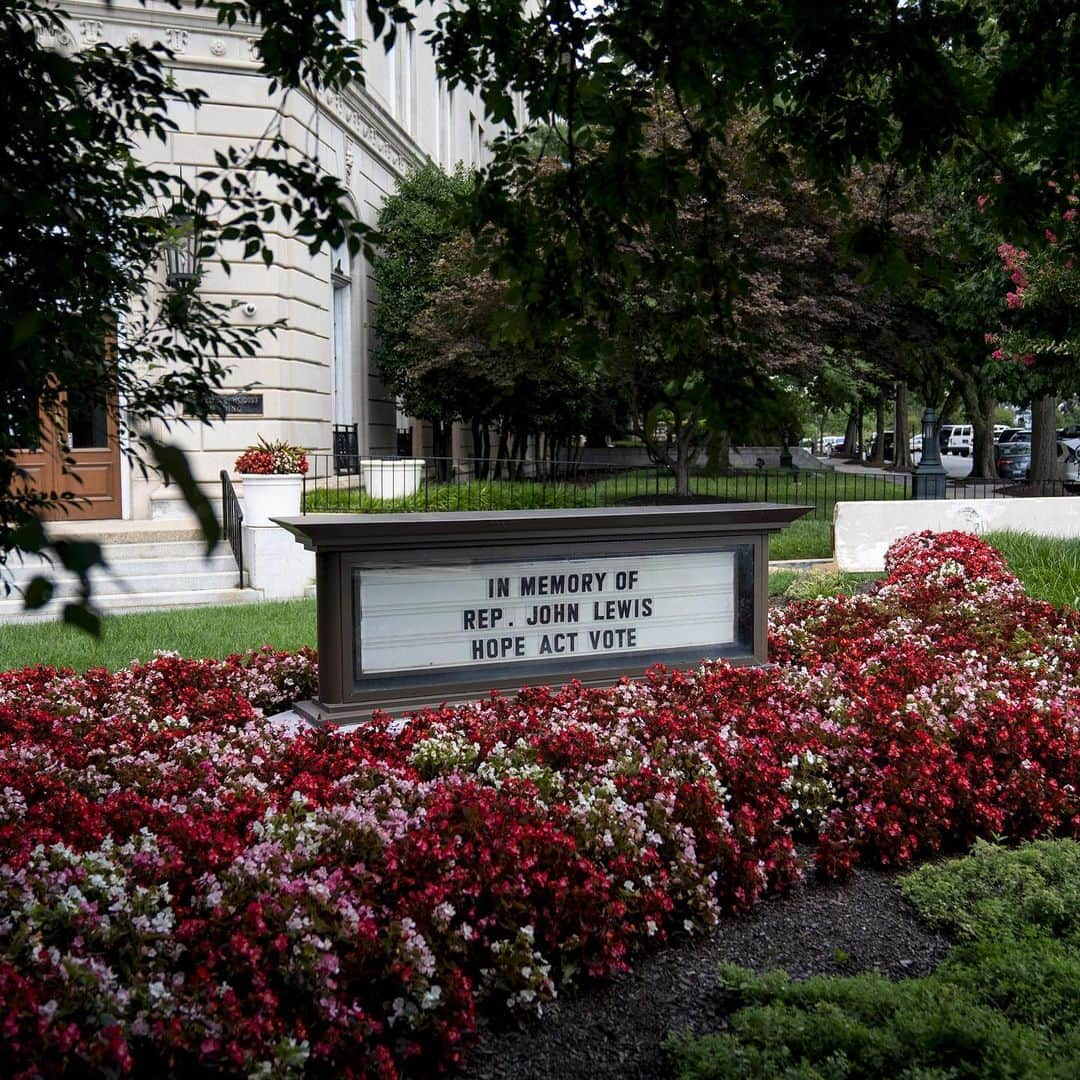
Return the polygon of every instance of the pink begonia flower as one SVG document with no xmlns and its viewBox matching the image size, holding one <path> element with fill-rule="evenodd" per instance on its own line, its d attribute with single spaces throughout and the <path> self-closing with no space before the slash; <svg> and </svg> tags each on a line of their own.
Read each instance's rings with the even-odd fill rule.
<svg viewBox="0 0 1080 1080">
<path fill-rule="evenodd" d="M 1000 348 L 993 351 L 992 358 L 999 361 L 1004 359 L 1004 353 Z"/>
<path fill-rule="evenodd" d="M 1021 292 L 1011 292 L 1006 295 L 1006 304 L 1009 309 L 1017 309 L 1023 307 L 1023 298 Z"/>
<path fill-rule="evenodd" d="M 1028 353 L 1020 356 L 1020 361 L 1027 366 L 1033 366 L 1035 362 L 1034 354 Z"/>
<path fill-rule="evenodd" d="M 1062 219 L 1067 222 L 1074 220 L 1077 216 L 1077 211 L 1075 208 L 1071 208 L 1063 212 Z"/>
<path fill-rule="evenodd" d="M 1057 244 L 1057 236 L 1049 229 L 1045 229 L 1045 236 L 1049 243 L 1053 244 Z"/>
<path fill-rule="evenodd" d="M 999 335 L 991 332 L 984 333 L 984 343 L 988 345 L 995 344 L 999 341 Z"/>
<path fill-rule="evenodd" d="M 984 212 L 986 206 L 990 199 L 989 195 L 982 194 L 977 197 L 977 204 L 979 212 Z"/>
</svg>

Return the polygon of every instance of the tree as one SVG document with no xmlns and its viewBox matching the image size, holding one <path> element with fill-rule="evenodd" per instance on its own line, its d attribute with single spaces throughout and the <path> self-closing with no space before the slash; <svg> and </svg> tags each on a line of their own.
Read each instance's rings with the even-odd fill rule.
<svg viewBox="0 0 1080 1080">
<path fill-rule="evenodd" d="M 464 209 L 474 190 L 475 180 L 460 167 L 451 175 L 435 164 L 426 164 L 408 175 L 384 203 L 378 219 L 379 243 L 373 259 L 373 272 L 379 299 L 373 322 L 375 334 L 373 362 L 386 386 L 398 396 L 405 413 L 432 423 L 435 457 L 449 458 L 452 424 L 462 413 L 461 405 L 469 391 L 453 373 L 432 368 L 418 369 L 411 329 L 414 321 L 429 304 L 436 287 L 436 268 L 442 246 L 457 235 L 462 227 Z"/>
<path fill-rule="evenodd" d="M 629 283 L 654 299 L 668 292 L 682 299 L 683 326 L 729 339 L 735 299 L 744 286 L 728 259 L 725 158 L 727 130 L 736 117 L 754 114 L 763 153 L 790 146 L 804 159 L 810 177 L 837 189 L 856 163 L 912 172 L 959 152 L 990 163 L 1004 156 L 1054 163 L 1075 161 L 1078 102 L 1075 4 L 1036 0 L 960 0 L 956 3 L 877 0 L 857 5 L 809 5 L 789 0 L 762 7 L 689 0 L 679 4 L 572 5 L 560 0 L 523 5 L 455 4 L 441 20 L 436 37 L 448 74 L 481 91 L 493 116 L 509 125 L 479 191 L 484 213 L 508 238 L 502 268 L 517 283 L 522 302 L 555 324 L 589 326 L 583 315 L 595 308 L 618 324 L 620 310 L 640 314 L 611 283 Z M 712 387 L 714 402 L 737 390 L 754 369 L 749 352 L 722 350 L 703 358 L 701 379 L 688 370 L 684 388 Z M 516 198 L 534 167 L 528 142 L 535 123 L 562 134 L 559 153 L 563 166 L 530 183 L 530 200 Z M 635 236 L 670 237 L 678 209 L 695 197 L 702 223 L 694 243 L 635 246 Z M 904 349 L 932 390 L 927 400 L 944 401 L 951 379 L 930 339 L 925 363 Z M 659 141 L 649 138 L 658 93 L 672 101 L 677 137 Z M 863 232 L 886 263 L 896 247 L 889 227 Z M 1031 190 L 1017 184 L 1015 206 L 1030 213 Z M 915 288 L 903 301 L 913 313 L 924 312 Z M 529 123 L 519 125 L 518 99 L 523 99 Z"/>
<path fill-rule="evenodd" d="M 1075 135 L 1080 121 L 1076 5 L 1055 0 L 872 0 L 856 5 L 781 0 L 766 6 L 699 1 L 590 4 L 545 0 L 525 4 L 462 0 L 441 10 L 432 38 L 446 82 L 479 90 L 492 123 L 506 126 L 476 195 L 480 216 L 503 236 L 496 276 L 508 281 L 523 335 L 538 318 L 551 333 L 572 335 L 579 356 L 597 339 L 595 312 L 605 313 L 615 341 L 645 306 L 625 304 L 624 290 L 665 301 L 677 336 L 664 346 L 686 359 L 701 356 L 700 378 L 688 370 L 683 390 L 711 387 L 710 401 L 733 415 L 765 385 L 749 351 L 702 344 L 732 341 L 733 303 L 744 285 L 723 241 L 730 238 L 724 148 L 732 121 L 753 113 L 763 157 L 790 146 L 819 184 L 837 186 L 856 161 L 925 164 L 961 146 L 990 157 L 1008 148 L 1012 161 L 1041 162 L 1039 169 L 1006 169 L 1000 201 L 1031 209 L 1031 176 L 1048 168 L 1065 177 L 1079 172 Z M 3 310 L 20 377 L 6 406 L 26 431 L 49 389 L 45 372 L 70 357 L 73 378 L 100 367 L 101 336 L 78 336 L 73 325 L 108 295 L 123 312 L 145 294 L 167 230 L 126 231 L 129 260 L 86 259 L 86 250 L 110 250 L 118 217 L 180 196 L 191 204 L 207 258 L 236 241 L 248 257 L 269 254 L 262 227 L 285 210 L 312 244 L 361 239 L 336 184 L 276 137 L 250 159 L 227 153 L 199 192 L 133 164 L 132 132 L 161 133 L 170 127 L 164 106 L 172 97 L 163 50 L 100 48 L 66 57 L 42 44 L 35 32 L 58 24 L 45 0 L 12 0 L 0 15 L 6 90 L 5 166 L 14 165 L 3 206 L 7 267 L 32 265 L 44 242 L 61 248 L 75 271 L 70 288 L 24 280 Z M 265 73 L 281 89 L 332 87 L 363 76 L 359 56 L 340 36 L 341 0 L 225 0 L 215 6 L 221 21 L 252 23 Z M 186 396 L 198 417 L 208 415 L 205 388 L 219 378 L 211 360 L 246 346 L 210 327 L 180 366 L 192 373 L 159 399 L 135 397 L 135 419 L 163 417 Z M 34 505 L 14 499 L 10 441 L 4 445 L 2 550 L 45 544 Z M 164 339 L 147 331 L 146 355 L 156 360 L 181 347 L 178 325 L 198 332 L 199 306 L 166 304 Z M 398 0 L 365 0 L 376 40 L 389 44 L 415 5 Z M 559 168 L 537 174 L 529 140 L 538 125 L 562 133 Z M 658 91 L 671 106 L 671 138 L 649 139 Z M 183 480 L 181 460 L 160 450 L 157 463 Z M 103 180 L 108 164 L 125 178 L 120 190 Z M 268 178 L 280 188 L 265 196 L 254 178 Z M 688 207 L 695 225 L 675 242 Z M 41 142 L 23 138 L 26 124 L 35 125 Z M 66 556 L 84 564 L 95 552 Z"/>
<path fill-rule="evenodd" d="M 400 343 L 401 355 L 409 360 L 408 378 L 417 385 L 439 388 L 445 415 L 470 423 L 480 475 L 486 475 L 493 427 L 498 439 L 494 457 L 494 475 L 517 470 L 525 456 L 530 436 L 542 437 L 545 456 L 554 464 L 561 455 L 568 458 L 581 433 L 611 424 L 612 386 L 597 384 L 597 372 L 568 352 L 561 338 L 537 327 L 528 340 L 506 341 L 500 329 L 513 307 L 506 282 L 495 279 L 469 234 L 459 234 L 443 244 L 433 269 L 430 294 L 405 330 Z"/>
<path fill-rule="evenodd" d="M 285 223 L 316 252 L 323 243 L 347 243 L 359 251 L 366 229 L 352 219 L 342 187 L 274 128 L 255 146 L 220 152 L 216 166 L 188 179 L 139 162 L 137 138 L 163 139 L 176 128 L 171 107 L 200 108 L 205 93 L 179 90 L 169 75 L 172 53 L 161 45 L 96 46 L 66 53 L 58 45 L 68 17 L 45 0 L 12 0 L 0 10 L 0 57 L 3 61 L 0 109 L 0 328 L 7 346 L 0 404 L 0 564 L 17 551 L 41 552 L 81 575 L 81 598 L 65 608 L 64 619 L 93 630 L 98 624 L 90 600 L 89 570 L 103 559 L 97 543 L 52 540 L 41 522 L 43 513 L 79 499 L 78 487 L 70 478 L 58 491 L 36 493 L 15 466 L 16 449 L 60 440 L 58 415 L 64 396 L 108 409 L 122 397 L 131 455 L 144 467 L 155 467 L 180 485 L 213 546 L 219 528 L 180 451 L 145 434 L 150 423 L 186 415 L 200 422 L 210 418 L 230 359 L 251 354 L 263 329 L 230 325 L 223 305 L 208 302 L 193 288 L 162 291 L 159 275 L 165 248 L 196 237 L 201 261 L 273 257 L 269 232 Z M 215 5 L 220 23 L 250 22 L 265 76 L 283 93 L 339 87 L 363 74 L 358 53 L 339 31 L 339 0 L 232 0 Z M 31 607 L 48 602 L 53 586 L 45 573 L 31 582 L 26 599 Z"/>
<path fill-rule="evenodd" d="M 996 345 L 993 356 L 1000 364 L 997 372 L 1002 381 L 1013 388 L 1014 400 L 1033 402 L 1031 480 L 1043 482 L 1056 479 L 1057 398 L 1080 392 L 1080 256 L 1080 194 L 1073 179 L 1062 183 L 1051 178 L 1047 184 L 1055 196 L 1041 242 L 1030 251 L 1005 241 L 997 248 L 1004 273 L 1008 275 L 1005 324 L 1000 334 L 991 334 L 987 343 Z"/>
</svg>

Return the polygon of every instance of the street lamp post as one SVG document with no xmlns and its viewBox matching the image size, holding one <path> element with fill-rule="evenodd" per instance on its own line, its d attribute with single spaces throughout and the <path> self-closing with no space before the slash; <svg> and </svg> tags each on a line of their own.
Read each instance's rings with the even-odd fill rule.
<svg viewBox="0 0 1080 1080">
<path fill-rule="evenodd" d="M 922 420 L 922 448 L 920 460 L 913 473 L 912 496 L 916 499 L 945 499 L 945 490 L 946 472 L 941 461 L 938 440 L 939 417 L 935 409 L 927 407 L 924 412 Z"/>
<path fill-rule="evenodd" d="M 779 461 L 780 468 L 785 469 L 794 469 L 794 464 L 789 443 L 789 434 L 785 428 L 781 433 L 782 446 Z"/>
</svg>

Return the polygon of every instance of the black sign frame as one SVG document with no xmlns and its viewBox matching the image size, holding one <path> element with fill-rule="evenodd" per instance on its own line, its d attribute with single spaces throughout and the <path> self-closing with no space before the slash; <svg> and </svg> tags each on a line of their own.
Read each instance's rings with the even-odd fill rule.
<svg viewBox="0 0 1080 1080">
<path fill-rule="evenodd" d="M 320 515 L 275 519 L 316 555 L 320 679 L 318 700 L 298 704 L 297 711 L 315 723 L 348 724 L 369 718 L 376 709 L 399 714 L 429 706 L 484 697 L 492 690 L 515 691 L 525 685 L 562 684 L 574 678 L 586 685 L 609 685 L 624 676 L 636 677 L 655 663 L 689 667 L 707 656 L 720 656 L 736 664 L 764 664 L 767 659 L 767 614 L 768 536 L 810 511 L 809 507 L 768 504 L 709 504 L 574 510 L 366 515 Z M 564 660 L 516 660 L 471 667 L 440 667 L 417 672 L 367 675 L 356 671 L 360 628 L 357 577 L 367 570 L 413 567 L 455 567 L 527 560 L 630 558 L 653 554 L 702 553 L 736 551 L 736 644 L 661 650 L 654 654 L 635 652 L 592 654 Z"/>
</svg>

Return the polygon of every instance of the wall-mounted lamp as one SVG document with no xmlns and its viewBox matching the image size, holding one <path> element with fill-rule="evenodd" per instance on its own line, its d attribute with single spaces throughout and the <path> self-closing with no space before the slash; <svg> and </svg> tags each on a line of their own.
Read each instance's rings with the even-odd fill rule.
<svg viewBox="0 0 1080 1080">
<path fill-rule="evenodd" d="M 189 289 L 197 283 L 199 277 L 198 256 L 201 242 L 193 216 L 181 206 L 174 206 L 169 215 L 169 226 L 170 236 L 165 248 L 166 262 L 166 286 L 177 291 Z"/>
</svg>

